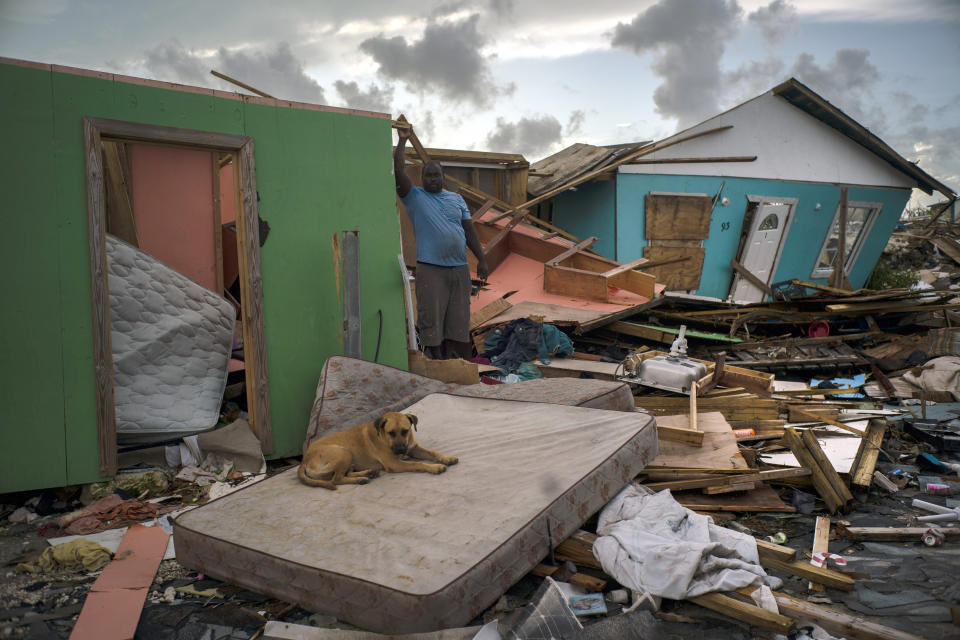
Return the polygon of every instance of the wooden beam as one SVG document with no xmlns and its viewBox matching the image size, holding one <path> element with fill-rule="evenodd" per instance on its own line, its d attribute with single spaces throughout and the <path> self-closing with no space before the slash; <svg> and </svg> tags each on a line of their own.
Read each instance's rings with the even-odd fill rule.
<svg viewBox="0 0 960 640">
<path fill-rule="evenodd" d="M 245 89 L 253 93 L 263 97 L 276 99 L 275 97 L 251 86 L 246 84 L 227 75 L 211 69 L 211 74 L 230 83 Z"/>
<path fill-rule="evenodd" d="M 730 265 L 732 268 L 749 282 L 759 289 L 767 296 L 772 297 L 772 292 L 769 286 L 747 269 L 735 259 L 730 259 Z"/>
<path fill-rule="evenodd" d="M 805 416 L 809 419 L 816 422 L 823 422 L 850 432 L 856 435 L 863 437 L 866 435 L 866 432 L 855 428 L 833 419 L 803 410 L 795 405 L 791 405 L 792 409 L 791 410 L 801 415 Z M 750 364 L 748 361 L 742 364 Z"/>
<path fill-rule="evenodd" d="M 624 272 L 634 270 L 646 265 L 644 264 L 650 261 L 642 257 L 633 261 L 626 263 L 602 273 L 604 277 L 609 278 Z M 680 260 L 685 260 L 690 258 L 683 258 Z"/>
<path fill-rule="evenodd" d="M 484 204 L 479 207 L 471 216 L 472 220 L 476 221 L 494 206 L 493 200 L 487 200 Z"/>
<path fill-rule="evenodd" d="M 723 593 L 716 592 L 687 598 L 689 601 L 732 618 L 742 621 L 754 626 L 786 635 L 794 624 L 793 620 L 785 616 L 768 611 L 754 604 L 745 602 Z"/>
<path fill-rule="evenodd" d="M 658 440 L 680 442 L 698 447 L 702 446 L 704 432 L 698 430 L 667 426 L 657 425 Z"/>
<path fill-rule="evenodd" d="M 800 465 L 811 471 L 814 488 L 826 504 L 830 513 L 834 513 L 846 504 L 836 492 L 827 478 L 823 473 L 813 456 L 807 449 L 804 443 L 794 429 L 787 427 L 785 430 L 783 440 L 795 455 Z"/>
<path fill-rule="evenodd" d="M 643 483 L 647 488 L 657 491 L 665 489 L 676 491 L 747 482 L 756 482 L 809 476 L 811 472 L 807 469 L 801 468 L 763 471 L 755 473 L 747 473 L 736 475 L 689 480 L 683 480 L 649 483 Z M 662 427 L 658 426 L 658 433 Z"/>
<path fill-rule="evenodd" d="M 219 153 L 214 150 L 211 154 L 211 163 L 213 210 L 213 227 L 214 243 L 216 290 L 217 294 L 222 296 L 224 290 L 222 226 L 220 170 Z"/>
<path fill-rule="evenodd" d="M 902 542 L 915 542 L 920 541 L 921 537 L 930 527 L 854 527 L 839 525 L 838 532 L 846 538 L 853 541 Z M 939 527 L 946 538 L 954 540 L 960 539 L 960 527 Z"/>
<path fill-rule="evenodd" d="M 516 207 L 516 210 L 527 209 L 573 187 L 593 179 L 603 174 L 611 172 L 623 164 L 627 164 L 638 158 L 683 142 L 715 133 L 726 131 L 733 128 L 733 124 L 705 130 L 671 140 L 648 144 L 616 161 L 608 165 L 582 175 L 556 188 L 546 192 Z"/>
<path fill-rule="evenodd" d="M 809 430 L 804 430 L 801 435 L 801 439 L 836 493 L 845 504 L 853 501 L 853 497 L 849 489 L 821 448 L 814 433 Z"/>
<path fill-rule="evenodd" d="M 814 535 L 812 546 L 812 553 L 815 555 L 819 553 L 825 553 L 829 551 L 829 537 L 831 521 L 829 517 L 818 516 L 816 520 Z M 819 592 L 825 591 L 825 586 L 811 581 L 807 584 L 810 591 Z"/>
<path fill-rule="evenodd" d="M 629 164 L 642 165 L 669 164 L 702 163 L 728 163 L 751 162 L 756 161 L 757 156 L 738 156 L 716 157 L 703 157 L 699 158 L 691 157 L 670 158 L 658 159 L 634 160 Z"/>
<path fill-rule="evenodd" d="M 127 154 L 123 152 L 124 143 L 117 141 L 108 141 L 103 141 L 103 152 L 105 163 L 106 193 L 110 205 L 107 209 L 108 227 L 111 234 L 134 246 L 139 248 L 139 241 L 133 206 L 130 196 L 130 180 L 123 157 Z"/>
<path fill-rule="evenodd" d="M 842 187 L 841 191 L 839 215 L 838 222 L 839 230 L 837 250 L 834 257 L 834 269 L 831 275 L 831 279 L 830 283 L 832 287 L 839 288 L 843 286 L 843 282 L 845 266 L 845 250 L 846 230 L 848 207 L 848 187 Z"/>
<path fill-rule="evenodd" d="M 594 556 L 592 551 L 593 545 L 597 538 L 595 534 L 582 530 L 578 530 L 556 547 L 554 551 L 556 559 L 561 562 L 570 561 L 579 566 L 583 566 L 602 570 L 602 565 Z"/>
<path fill-rule="evenodd" d="M 857 640 L 923 640 L 920 636 L 881 625 L 863 617 L 850 615 L 837 610 L 819 606 L 809 602 L 801 600 L 780 592 L 773 593 L 781 613 L 799 621 L 812 621 L 830 633 Z"/>
<path fill-rule="evenodd" d="M 598 239 L 597 237 L 590 237 L 571 247 L 545 263 L 547 266 L 557 266 L 561 262 L 580 252 L 590 248 Z"/>
<path fill-rule="evenodd" d="M 605 580 L 584 574 L 577 573 L 565 579 L 565 581 L 583 588 L 590 592 L 602 592 L 607 583 Z M 538 564 L 529 573 L 535 576 L 542 577 L 551 576 L 561 568 L 542 564 Z"/>
<path fill-rule="evenodd" d="M 887 427 L 885 419 L 871 419 L 868 423 L 865 437 L 863 437 L 849 474 L 851 484 L 862 489 L 868 489 L 872 482 L 873 474 Z"/>
<path fill-rule="evenodd" d="M 512 307 L 512 304 L 504 298 L 498 298 L 483 306 L 480 310 L 470 313 L 469 326 L 470 330 L 472 331 L 481 325 Z"/>
<path fill-rule="evenodd" d="M 833 588 L 851 592 L 854 588 L 854 579 L 847 575 L 825 567 L 818 567 L 812 564 L 807 560 L 795 560 L 791 562 L 787 562 L 769 557 L 761 557 L 760 563 L 765 568 L 778 570 L 793 575 Z"/>
<path fill-rule="evenodd" d="M 764 561 L 775 560 L 786 563 L 790 563 L 796 560 L 797 550 L 764 540 L 757 538 L 756 543 L 759 557 L 762 566 Z"/>
</svg>

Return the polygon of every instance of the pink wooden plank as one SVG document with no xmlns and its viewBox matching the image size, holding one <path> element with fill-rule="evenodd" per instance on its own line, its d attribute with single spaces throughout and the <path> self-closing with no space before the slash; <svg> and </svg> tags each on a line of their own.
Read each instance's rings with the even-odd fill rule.
<svg viewBox="0 0 960 640">
<path fill-rule="evenodd" d="M 128 530 L 121 542 L 112 562 L 106 566 L 93 585 L 78 619 L 70 636 L 70 640 L 128 640 L 134 637 L 145 600 L 169 541 L 169 535 L 158 526 L 133 525 Z"/>
</svg>

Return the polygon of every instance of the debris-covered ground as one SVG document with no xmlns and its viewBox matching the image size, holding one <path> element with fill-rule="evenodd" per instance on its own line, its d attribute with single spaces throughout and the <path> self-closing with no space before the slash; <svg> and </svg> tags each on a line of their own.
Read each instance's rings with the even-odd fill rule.
<svg viewBox="0 0 960 640">
<path fill-rule="evenodd" d="M 655 490 L 670 489 L 677 501 L 731 531 L 752 536 L 774 553 L 797 552 L 791 561 L 760 560 L 766 572 L 784 581 L 773 592 L 820 608 L 806 618 L 791 616 L 791 637 L 952 638 L 960 636 L 960 476 L 960 435 L 960 368 L 956 288 L 960 282 L 960 249 L 953 227 L 942 225 L 934 233 L 915 223 L 894 235 L 875 276 L 891 280 L 880 290 L 845 291 L 785 282 L 774 301 L 746 306 L 670 294 L 634 315 L 587 328 L 559 325 L 573 353 L 548 363 L 531 354 L 525 363 L 513 350 L 514 378 L 558 375 L 630 381 L 636 405 L 659 418 L 661 451 L 687 452 L 682 465 L 651 464 L 636 481 Z M 0 638 L 67 638 L 110 554 L 78 543 L 75 555 L 53 554 L 51 544 L 70 534 L 118 544 L 126 526 L 141 522 L 168 529 L 170 516 L 292 467 L 297 459 L 264 461 L 257 451 L 241 464 L 216 454 L 179 469 L 143 455 L 112 483 L 0 496 Z M 756 623 L 757 608 L 738 615 L 736 601 L 749 608 L 753 601 L 731 592 L 710 600 L 637 597 L 601 568 L 589 547 L 599 525 L 595 514 L 545 562 L 559 584 L 599 585 L 607 613 L 578 617 L 562 638 L 773 638 L 778 632 Z M 135 637 L 154 639 L 238 639 L 262 637 L 268 620 L 320 628 L 352 630 L 349 624 L 196 572 L 172 557 L 161 561 L 145 598 Z M 670 439 L 686 437 L 690 397 L 628 379 L 647 357 L 670 350 L 683 324 L 690 353 L 709 369 L 699 383 L 698 412 L 717 422 L 736 460 L 726 469 L 697 459 L 710 448 Z M 504 637 L 537 638 L 524 625 L 565 596 L 543 578 L 530 573 L 471 623 L 478 626 L 497 619 Z M 805 575 L 817 549 L 831 553 L 818 579 L 833 585 L 818 590 Z M 476 345 L 508 325 L 494 319 L 476 332 Z M 819 517 L 830 517 L 826 548 L 815 537 Z M 922 520 L 938 513 L 913 501 L 919 500 L 948 510 L 938 523 Z"/>
</svg>

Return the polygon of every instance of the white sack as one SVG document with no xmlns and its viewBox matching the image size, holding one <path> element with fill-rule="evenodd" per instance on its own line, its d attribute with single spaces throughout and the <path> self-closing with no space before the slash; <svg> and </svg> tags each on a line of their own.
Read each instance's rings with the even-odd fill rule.
<svg viewBox="0 0 960 640">
<path fill-rule="evenodd" d="M 593 552 L 606 573 L 630 589 L 672 599 L 681 599 L 716 591 L 729 591 L 750 585 L 761 586 L 767 577 L 759 561 L 754 537 L 715 525 L 709 517 L 695 513 L 676 502 L 668 489 L 655 494 L 648 489 L 629 484 L 601 511 Z"/>
</svg>

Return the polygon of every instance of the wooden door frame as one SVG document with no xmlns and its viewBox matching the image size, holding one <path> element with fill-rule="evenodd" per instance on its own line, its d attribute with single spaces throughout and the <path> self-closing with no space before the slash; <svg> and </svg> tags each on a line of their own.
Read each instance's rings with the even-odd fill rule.
<svg viewBox="0 0 960 640">
<path fill-rule="evenodd" d="M 786 204 L 788 208 L 787 216 L 783 224 L 783 231 L 777 247 L 766 284 L 771 284 L 779 264 L 794 217 L 799 200 L 795 197 L 777 197 L 753 195 L 746 195 L 747 204 L 754 202 L 758 204 L 758 208 L 751 221 L 751 225 L 762 220 L 759 215 L 764 203 L 770 202 Z M 744 253 L 750 245 L 750 238 L 753 232 L 750 228 L 744 238 L 743 244 L 738 250 L 735 260 L 743 264 Z M 740 274 L 735 273 L 728 292 L 728 297 L 732 296 L 741 278 Z"/>
<path fill-rule="evenodd" d="M 106 203 L 101 143 L 104 138 L 126 142 L 160 143 L 206 151 L 234 152 L 236 202 L 240 204 L 236 219 L 239 245 L 240 279 L 247 395 L 250 424 L 260 441 L 263 452 L 269 455 L 273 450 L 263 312 L 263 297 L 259 245 L 259 224 L 253 139 L 248 136 L 201 131 L 90 117 L 83 117 L 85 149 L 91 288 L 98 437 L 99 471 L 102 477 L 114 476 L 117 470 L 117 435 L 113 388 L 113 367 L 106 251 Z"/>
</svg>

